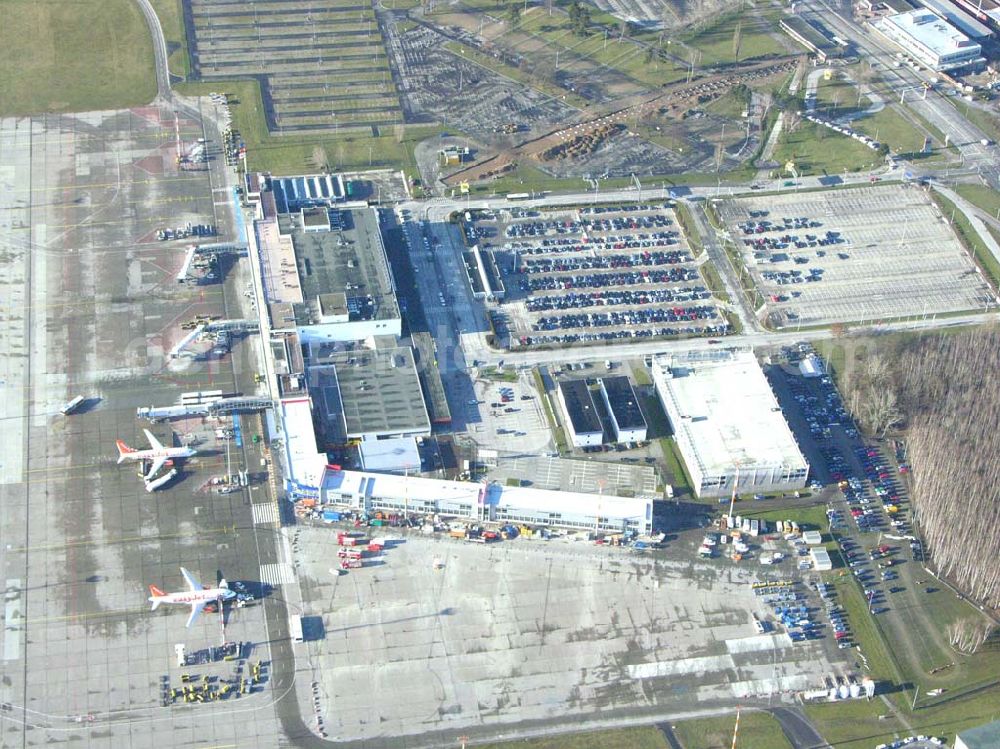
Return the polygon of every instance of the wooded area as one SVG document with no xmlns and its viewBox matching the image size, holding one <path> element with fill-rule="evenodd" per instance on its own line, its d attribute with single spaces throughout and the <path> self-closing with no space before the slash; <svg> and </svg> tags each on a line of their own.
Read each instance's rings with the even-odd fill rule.
<svg viewBox="0 0 1000 749">
<path fill-rule="evenodd" d="M 914 515 L 939 571 L 953 580 L 972 597 L 993 607 L 1000 605 L 1000 463 L 1000 371 L 1000 329 L 988 328 L 957 335 L 928 335 L 885 349 L 861 362 L 853 376 L 845 378 L 847 402 L 864 428 L 881 436 L 898 428 L 903 429 L 912 471 Z"/>
</svg>

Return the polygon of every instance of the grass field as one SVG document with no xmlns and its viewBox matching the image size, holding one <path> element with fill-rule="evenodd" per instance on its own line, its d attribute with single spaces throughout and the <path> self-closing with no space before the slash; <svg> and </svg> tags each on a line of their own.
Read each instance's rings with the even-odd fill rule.
<svg viewBox="0 0 1000 749">
<path fill-rule="evenodd" d="M 995 288 L 1000 282 L 1000 265 L 987 247 L 967 217 L 948 199 L 936 192 L 932 192 L 933 199 L 938 204 L 946 218 L 953 220 L 952 225 L 962 242 L 974 255 L 977 262 L 991 280 Z"/>
<path fill-rule="evenodd" d="M 876 153 L 858 141 L 835 132 L 823 126 L 807 121 L 802 121 L 794 131 L 783 130 L 774 154 L 774 160 L 781 164 L 793 160 L 800 175 L 831 174 L 838 174 L 844 171 L 861 171 L 882 160 Z"/>
<path fill-rule="evenodd" d="M 729 749 L 732 745 L 736 713 L 732 715 L 678 722 L 672 726 L 675 734 L 686 749 Z M 740 716 L 737 745 L 738 749 L 791 749 L 792 747 L 782 731 L 779 723 L 767 713 L 743 712 Z"/>
<path fill-rule="evenodd" d="M 476 749 L 512 749 L 516 747 L 523 749 L 667 749 L 668 745 L 661 733 L 654 728 L 641 727 L 595 732 L 581 733 L 511 742 L 484 744 L 476 744 Z"/>
<path fill-rule="evenodd" d="M 181 78 L 187 78 L 190 71 L 190 63 L 187 51 L 187 41 L 181 6 L 182 0 L 149 0 L 160 21 L 168 51 L 168 66 L 171 73 Z"/>
<path fill-rule="evenodd" d="M 692 485 L 682 458 L 676 443 L 672 437 L 663 437 L 659 441 L 666 464 L 667 470 L 670 475 L 675 496 L 683 494 L 690 494 L 694 496 Z"/>
<path fill-rule="evenodd" d="M 271 136 L 267 130 L 259 86 L 256 81 L 237 80 L 179 84 L 176 88 L 179 93 L 194 96 L 206 95 L 212 91 L 225 92 L 230 95 L 234 126 L 240 133 L 247 146 L 249 168 L 283 175 L 314 171 L 313 155 L 316 148 L 323 150 L 331 168 L 358 169 L 386 167 L 401 168 L 412 176 L 419 176 L 412 150 L 419 141 L 440 134 L 440 129 L 433 126 L 398 126 L 384 129 L 378 137 L 359 132 L 345 132 L 339 135 L 323 136 Z"/>
<path fill-rule="evenodd" d="M 49 112 L 69 112 L 124 108 L 150 103 L 156 93 L 152 41 L 142 15 L 133 0 L 78 0 L 74 2 L 51 0 L 4 0 L 0 6 L 0 41 L 4 62 L 0 67 L 0 115 L 19 115 Z"/>
<path fill-rule="evenodd" d="M 996 217 L 1000 217 L 1000 192 L 984 185 L 972 184 L 960 184 L 954 186 L 954 190 L 966 200 L 986 212 Z"/>
<path fill-rule="evenodd" d="M 735 14 L 724 16 L 712 24 L 697 31 L 683 39 L 685 45 L 700 52 L 701 56 L 697 63 L 698 67 L 743 61 L 758 57 L 782 55 L 787 54 L 786 49 L 769 34 L 772 29 L 770 18 L 762 15 Z M 738 54 L 734 43 L 738 24 L 740 29 Z"/>
</svg>

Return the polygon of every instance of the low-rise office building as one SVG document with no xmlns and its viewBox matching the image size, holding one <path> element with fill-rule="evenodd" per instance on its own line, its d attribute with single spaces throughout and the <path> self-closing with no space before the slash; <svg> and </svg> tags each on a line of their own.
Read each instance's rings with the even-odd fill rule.
<svg viewBox="0 0 1000 749">
<path fill-rule="evenodd" d="M 700 497 L 728 496 L 731 492 L 750 493 L 797 490 L 805 486 L 809 467 L 784 417 L 768 382 L 752 351 L 693 351 L 685 354 L 657 357 L 652 361 L 653 379 L 658 395 L 674 431 L 674 438 L 687 467 L 695 493 Z"/>
<path fill-rule="evenodd" d="M 875 23 L 874 27 L 916 61 L 933 71 L 945 71 L 963 67 L 983 60 L 981 46 L 930 10 L 922 9 L 885 17 Z"/>
<path fill-rule="evenodd" d="M 559 383 L 558 397 L 565 416 L 564 422 L 574 447 L 600 446 L 604 440 L 603 428 L 590 389 L 584 380 L 567 380 Z"/>
<path fill-rule="evenodd" d="M 600 385 L 600 392 L 613 428 L 615 442 L 620 443 L 644 441 L 647 435 L 647 425 L 634 390 L 627 376 L 601 378 Z"/>
</svg>

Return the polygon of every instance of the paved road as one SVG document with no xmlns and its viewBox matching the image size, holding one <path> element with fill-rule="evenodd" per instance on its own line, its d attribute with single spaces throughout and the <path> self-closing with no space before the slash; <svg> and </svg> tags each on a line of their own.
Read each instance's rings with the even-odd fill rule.
<svg viewBox="0 0 1000 749">
<path fill-rule="evenodd" d="M 806 718 L 799 708 L 778 707 L 769 709 L 768 712 L 781 724 L 782 730 L 794 749 L 832 749 L 831 745 L 824 739 Z"/>
</svg>

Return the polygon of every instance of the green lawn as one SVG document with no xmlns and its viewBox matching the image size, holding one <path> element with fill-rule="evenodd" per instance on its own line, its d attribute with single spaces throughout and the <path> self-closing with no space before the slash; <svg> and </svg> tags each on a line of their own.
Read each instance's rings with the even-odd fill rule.
<svg viewBox="0 0 1000 749">
<path fill-rule="evenodd" d="M 840 174 L 846 170 L 852 172 L 867 169 L 882 161 L 879 155 L 860 142 L 818 124 L 803 120 L 792 133 L 785 129 L 775 150 L 774 159 L 783 166 L 787 161 L 793 161 L 800 175 L 830 174 Z"/>
<path fill-rule="evenodd" d="M 862 117 L 851 123 L 852 128 L 887 145 L 892 152 L 910 160 L 923 162 L 939 160 L 946 154 L 943 141 L 937 142 L 932 139 L 930 151 L 923 153 L 923 146 L 926 135 L 922 129 L 911 122 L 901 113 L 888 106 L 875 114 Z"/>
<path fill-rule="evenodd" d="M 966 200 L 979 208 L 995 217 L 1000 216 L 1000 192 L 984 185 L 972 184 L 959 184 L 952 187 L 955 191 Z"/>
<path fill-rule="evenodd" d="M 730 302 L 730 296 L 726 290 L 718 271 L 712 262 L 709 261 L 699 266 L 699 270 L 705 282 L 706 286 L 716 298 L 726 302 Z"/>
<path fill-rule="evenodd" d="M 0 6 L 0 46 L 4 60 L 0 67 L 0 116 L 19 115 L 49 112 L 71 112 L 123 108 L 147 104 L 154 98 L 156 91 L 151 36 L 134 0 L 78 0 L 71 2 L 52 0 L 3 0 Z"/>
<path fill-rule="evenodd" d="M 728 715 L 710 718 L 682 721 L 672 725 L 675 734 L 686 749 L 731 749 L 733 738 L 733 730 L 735 726 L 735 713 Z M 743 711 L 740 716 L 737 745 L 738 749 L 791 749 L 791 745 L 782 731 L 779 723 L 768 713 Z"/>
<path fill-rule="evenodd" d="M 665 437 L 659 440 L 666 464 L 667 470 L 670 475 L 675 496 L 682 494 L 693 494 L 692 485 L 682 458 L 675 442 L 672 437 Z"/>
<path fill-rule="evenodd" d="M 363 131 L 346 131 L 341 135 L 307 136 L 273 136 L 268 133 L 258 82 L 248 80 L 234 80 L 179 84 L 176 88 L 179 93 L 195 96 L 207 94 L 212 91 L 225 92 L 231 96 L 230 108 L 233 113 L 233 125 L 240 133 L 247 146 L 249 167 L 279 175 L 315 171 L 312 152 L 318 147 L 325 151 L 329 164 L 336 169 L 360 169 L 384 167 L 402 168 L 411 176 L 418 175 L 412 150 L 419 141 L 439 134 L 442 130 L 434 126 L 397 126 L 382 129 L 379 136 L 375 137 Z"/>
<path fill-rule="evenodd" d="M 979 234 L 965 215 L 948 199 L 936 192 L 932 192 L 933 199 L 937 202 L 946 218 L 953 221 L 952 225 L 962 242 L 974 255 L 977 262 L 991 280 L 995 288 L 1000 282 L 1000 265 L 981 239 Z"/>
<path fill-rule="evenodd" d="M 185 79 L 190 72 L 186 33 L 184 25 L 181 4 L 183 0 L 149 0 L 160 20 L 168 50 L 168 66 L 172 74 Z"/>
<path fill-rule="evenodd" d="M 604 731 L 572 734 L 499 743 L 475 744 L 476 749 L 513 749 L 517 747 L 524 749 L 667 749 L 668 745 L 660 732 L 654 728 L 639 727 Z"/>
<path fill-rule="evenodd" d="M 838 749 L 871 749 L 879 743 L 884 743 L 890 740 L 893 732 L 902 731 L 901 736 L 910 735 L 890 713 L 889 708 L 880 701 L 852 700 L 836 703 L 806 703 L 804 710 L 806 715 L 820 733 L 830 744 Z M 881 715 L 889 716 L 880 720 Z"/>
<path fill-rule="evenodd" d="M 698 233 L 692 216 L 690 207 L 685 202 L 677 202 L 674 210 L 679 225 L 692 251 L 693 257 L 698 257 L 703 250 L 700 234 Z"/>
<path fill-rule="evenodd" d="M 701 52 L 701 58 L 697 63 L 697 67 L 737 62 L 734 40 L 737 24 L 741 30 L 738 60 L 742 61 L 757 57 L 787 55 L 786 49 L 768 33 L 771 29 L 770 21 L 766 17 L 735 14 L 724 16 L 711 25 L 697 31 L 683 40 L 685 45 Z"/>
</svg>

